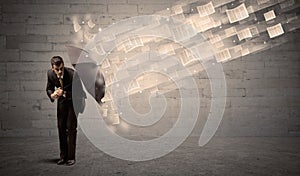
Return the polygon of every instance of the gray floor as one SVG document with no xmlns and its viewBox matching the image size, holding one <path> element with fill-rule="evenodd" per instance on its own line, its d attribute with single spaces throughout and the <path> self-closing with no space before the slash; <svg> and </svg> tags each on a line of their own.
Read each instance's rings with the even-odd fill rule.
<svg viewBox="0 0 300 176">
<path fill-rule="evenodd" d="M 77 161 L 76 165 L 70 167 L 56 165 L 58 154 L 58 139 L 54 137 L 11 138 L 1 138 L 0 147 L 0 176 L 11 175 L 72 175 L 84 175 L 88 176 L 93 175 L 178 175 L 239 175 L 243 176 L 248 175 L 300 175 L 300 137 L 255 137 L 233 138 L 214 138 L 205 147 L 197 147 L 197 138 L 193 137 L 188 138 L 181 146 L 171 153 L 161 158 L 144 162 L 134 162 L 117 159 L 105 154 L 92 145 L 80 131 L 78 136 L 77 157 Z"/>
</svg>

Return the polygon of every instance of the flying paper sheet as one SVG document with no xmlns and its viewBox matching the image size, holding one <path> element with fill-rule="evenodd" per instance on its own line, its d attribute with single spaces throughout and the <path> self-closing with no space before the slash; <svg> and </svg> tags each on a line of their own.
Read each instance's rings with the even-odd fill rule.
<svg viewBox="0 0 300 176">
<path fill-rule="evenodd" d="M 132 37 L 125 41 L 123 45 L 124 49 L 124 50 L 126 53 L 138 47 L 143 46 L 143 43 L 141 39 L 139 38 L 141 37 L 135 36 L 133 37 Z"/>
<path fill-rule="evenodd" d="M 221 51 L 216 54 L 216 58 L 218 62 L 223 62 L 231 58 L 231 55 L 228 48 L 225 49 Z"/>
<path fill-rule="evenodd" d="M 230 22 L 231 23 L 232 23 L 248 18 L 249 16 L 248 12 L 244 3 L 239 6 L 235 8 L 230 10 L 226 10 L 226 13 Z"/>
<path fill-rule="evenodd" d="M 267 30 L 268 33 L 270 38 L 273 38 L 281 35 L 284 34 L 284 30 L 283 29 L 281 23 L 278 24 L 274 26 L 268 27 Z"/>
<path fill-rule="evenodd" d="M 207 16 L 212 14 L 215 13 L 215 10 L 212 2 L 208 2 L 210 3 L 200 6 L 198 6 L 197 9 L 200 16 L 201 17 Z"/>
<path fill-rule="evenodd" d="M 249 28 L 245 28 L 247 29 L 244 29 L 240 31 L 238 31 L 237 35 L 240 41 L 247 38 L 251 38 L 252 36 L 251 32 Z"/>
<path fill-rule="evenodd" d="M 91 28 L 93 28 L 95 26 L 94 22 L 90 19 L 88 22 L 88 26 Z"/>
<path fill-rule="evenodd" d="M 272 10 L 266 13 L 264 13 L 264 15 L 265 21 L 269 21 L 276 18 L 276 16 L 274 12 L 274 10 Z"/>
<path fill-rule="evenodd" d="M 76 32 L 80 31 L 81 27 L 77 21 L 78 20 L 74 20 L 73 23 L 73 27 L 75 32 L 78 33 Z"/>
</svg>

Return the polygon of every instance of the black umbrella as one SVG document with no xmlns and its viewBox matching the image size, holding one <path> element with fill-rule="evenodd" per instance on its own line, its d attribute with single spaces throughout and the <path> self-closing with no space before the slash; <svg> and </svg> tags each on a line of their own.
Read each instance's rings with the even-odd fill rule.
<svg viewBox="0 0 300 176">
<path fill-rule="evenodd" d="M 90 54 L 86 51 L 80 48 L 79 48 L 72 46 L 66 46 L 70 61 L 83 83 L 83 84 L 88 92 L 92 95 L 99 104 L 102 104 L 101 99 L 104 97 L 105 93 L 105 82 L 104 77 L 99 68 L 99 67 L 94 59 L 90 57 Z"/>
</svg>

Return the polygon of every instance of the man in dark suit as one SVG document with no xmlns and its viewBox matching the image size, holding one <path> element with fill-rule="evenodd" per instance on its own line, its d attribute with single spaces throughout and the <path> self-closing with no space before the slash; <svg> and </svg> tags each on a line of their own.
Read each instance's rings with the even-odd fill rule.
<svg viewBox="0 0 300 176">
<path fill-rule="evenodd" d="M 57 120 L 59 140 L 60 150 L 60 158 L 57 164 L 60 165 L 64 164 L 69 165 L 75 164 L 76 134 L 77 136 L 77 118 L 78 112 L 74 110 L 72 98 L 72 86 L 74 89 L 74 84 L 79 85 L 79 89 L 76 88 L 76 90 L 82 90 L 77 94 L 82 95 L 78 97 L 85 97 L 85 93 L 83 92 L 79 78 L 74 70 L 70 68 L 64 67 L 64 63 L 63 59 L 59 56 L 55 56 L 51 58 L 51 63 L 52 69 L 48 70 L 47 75 L 48 79 L 46 89 L 47 94 L 52 103 L 57 98 Z"/>
</svg>

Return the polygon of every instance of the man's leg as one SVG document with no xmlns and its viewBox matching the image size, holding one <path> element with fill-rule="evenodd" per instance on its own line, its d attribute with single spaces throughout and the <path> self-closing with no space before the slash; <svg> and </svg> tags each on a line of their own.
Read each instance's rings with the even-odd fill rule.
<svg viewBox="0 0 300 176">
<path fill-rule="evenodd" d="M 73 105 L 71 103 L 68 107 L 68 113 L 67 126 L 68 144 L 68 160 L 71 161 L 70 165 L 74 164 L 75 162 L 76 145 L 77 127 L 77 117 L 74 111 Z"/>
<path fill-rule="evenodd" d="M 58 104 L 57 113 L 58 132 L 59 137 L 60 155 L 60 160 L 65 160 L 57 164 L 63 164 L 63 162 L 67 160 L 68 149 L 67 148 L 67 132 L 66 134 L 67 126 L 67 113 L 66 109 L 63 104 Z"/>
</svg>

